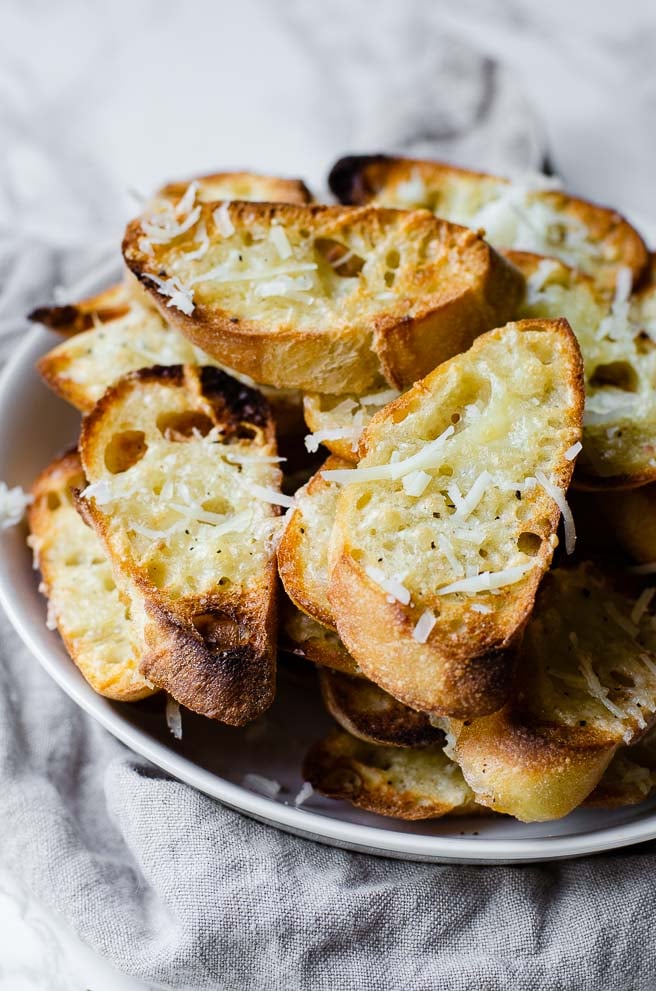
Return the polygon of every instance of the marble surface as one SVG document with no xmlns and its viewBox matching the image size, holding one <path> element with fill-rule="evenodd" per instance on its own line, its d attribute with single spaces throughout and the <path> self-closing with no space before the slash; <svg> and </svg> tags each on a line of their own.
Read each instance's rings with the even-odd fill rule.
<svg viewBox="0 0 656 991">
<path fill-rule="evenodd" d="M 320 192 L 328 164 L 343 151 L 397 148 L 440 155 L 485 168 L 537 166 L 546 154 L 572 190 L 646 216 L 656 216 L 652 182 L 656 143 L 656 10 L 652 0 L 634 0 L 620 4 L 558 0 L 543 5 L 526 0 L 462 0 L 458 3 L 326 0 L 319 5 L 306 0 L 173 3 L 169 0 L 101 4 L 70 0 L 4 0 L 0 52 L 0 275 L 20 243 L 33 254 L 61 244 L 70 250 L 71 266 L 57 271 L 58 281 L 72 282 L 83 273 L 79 247 L 85 260 L 116 241 L 135 204 L 131 191 L 146 192 L 162 179 L 223 167 L 240 166 L 303 176 Z M 0 870 L 0 990 L 145 988 L 143 984 L 123 978 L 81 944 L 51 912 L 33 902 L 22 888 L 19 869 Z M 6 295 L 0 323 L 13 318 Z"/>
</svg>

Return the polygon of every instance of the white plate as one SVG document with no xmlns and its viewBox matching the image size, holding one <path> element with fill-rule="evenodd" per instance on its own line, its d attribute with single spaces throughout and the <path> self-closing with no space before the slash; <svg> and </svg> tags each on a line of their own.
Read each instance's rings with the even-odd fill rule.
<svg viewBox="0 0 656 991">
<path fill-rule="evenodd" d="M 559 822 L 525 825 L 505 817 L 445 819 L 408 824 L 362 812 L 347 804 L 313 796 L 303 808 L 294 807 L 294 797 L 302 786 L 300 767 L 305 748 L 332 724 L 321 705 L 311 668 L 301 663 L 281 673 L 278 697 L 268 714 L 247 728 L 233 729 L 183 712 L 184 739 L 177 743 L 167 731 L 161 697 L 135 704 L 113 703 L 93 693 L 68 657 L 57 634 L 45 628 L 46 608 L 21 527 L 0 532 L 0 599 L 15 629 L 48 673 L 85 710 L 125 744 L 177 778 L 243 813 L 292 833 L 340 847 L 406 859 L 444 862 L 487 863 L 529 862 L 572 857 L 629 845 L 656 837 L 656 800 L 618 811 L 579 810 Z M 48 461 L 78 438 L 79 416 L 44 386 L 34 368 L 36 359 L 57 341 L 53 333 L 37 328 L 31 331 L 0 379 L 0 479 L 27 487 Z M 277 800 L 268 799 L 241 786 L 244 775 L 253 772 L 279 781 L 283 787 Z"/>
</svg>

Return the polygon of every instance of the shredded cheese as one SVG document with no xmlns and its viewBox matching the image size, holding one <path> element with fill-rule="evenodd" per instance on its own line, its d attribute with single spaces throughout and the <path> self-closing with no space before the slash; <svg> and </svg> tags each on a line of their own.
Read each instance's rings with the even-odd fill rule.
<svg viewBox="0 0 656 991">
<path fill-rule="evenodd" d="M 649 607 L 653 598 L 656 593 L 656 588 L 653 587 L 644 589 L 636 601 L 631 614 L 631 622 L 638 627 L 642 618 Z"/>
<path fill-rule="evenodd" d="M 414 497 L 418 497 L 422 495 L 431 480 L 431 475 L 424 471 L 419 469 L 403 477 L 402 484 L 405 492 Z"/>
<path fill-rule="evenodd" d="M 269 233 L 269 239 L 274 246 L 281 260 L 285 260 L 293 255 L 292 248 L 284 228 L 278 224 L 273 224 Z"/>
<path fill-rule="evenodd" d="M 10 489 L 5 482 L 0 482 L 0 529 L 6 529 L 19 523 L 23 517 L 25 510 L 33 501 L 33 497 L 19 486 L 14 487 Z"/>
<path fill-rule="evenodd" d="M 248 773 L 242 779 L 242 785 L 250 790 L 263 795 L 273 800 L 279 794 L 282 788 L 279 782 L 261 775 L 253 773 Z"/>
<path fill-rule="evenodd" d="M 437 618 L 431 610 L 427 609 L 422 614 L 413 630 L 413 639 L 420 644 L 426 643 L 431 632 L 437 622 Z"/>
<path fill-rule="evenodd" d="M 554 485 L 549 481 L 544 473 L 538 470 L 535 475 L 537 481 L 545 491 L 554 501 L 560 510 L 563 518 L 565 537 L 565 545 L 567 554 L 572 554 L 574 550 L 576 542 L 576 534 L 575 525 L 572 512 L 567 502 L 564 492 L 558 487 Z"/>
<path fill-rule="evenodd" d="M 468 594 L 474 594 L 481 591 L 487 591 L 511 585 L 519 581 L 535 566 L 536 562 L 532 561 L 526 564 L 507 568 L 497 572 L 484 572 L 476 576 L 466 578 L 456 581 L 436 590 L 436 594 L 443 595 L 461 592 Z"/>
<path fill-rule="evenodd" d="M 586 655 L 582 655 L 579 664 L 579 669 L 585 680 L 590 695 L 599 701 L 613 715 L 620 720 L 626 720 L 626 713 L 608 698 L 608 689 L 603 686 L 593 669 L 591 661 Z"/>
<path fill-rule="evenodd" d="M 613 602 L 609 601 L 604 601 L 604 608 L 609 618 L 613 620 L 617 626 L 624 630 L 632 639 L 635 639 L 639 631 L 638 627 L 627 617 L 622 615 Z"/>
<path fill-rule="evenodd" d="M 336 482 L 340 484 L 350 484 L 367 481 L 388 480 L 396 480 L 418 469 L 437 468 L 441 463 L 440 455 L 446 442 L 454 434 L 454 428 L 451 424 L 445 431 L 434 440 L 424 445 L 422 449 L 412 456 L 384 465 L 350 469 L 339 469 L 323 471 L 322 475 L 326 480 Z"/>
<path fill-rule="evenodd" d="M 566 460 L 571 461 L 575 459 L 582 449 L 582 444 L 579 440 L 566 451 L 564 456 Z"/>
<path fill-rule="evenodd" d="M 250 491 L 258 498 L 269 503 L 287 508 L 293 508 L 296 504 L 294 498 L 277 491 L 277 490 L 256 484 L 251 484 Z"/>
<path fill-rule="evenodd" d="M 218 233 L 224 238 L 228 238 L 234 234 L 235 228 L 230 216 L 229 209 L 229 202 L 226 201 L 214 210 L 212 215 Z"/>
<path fill-rule="evenodd" d="M 169 278 L 164 279 L 151 273 L 144 273 L 145 277 L 154 282 L 162 294 L 170 298 L 167 307 L 176 307 L 188 316 L 194 311 L 193 290 L 189 287 L 185 287 L 175 275 Z"/>
<path fill-rule="evenodd" d="M 304 781 L 294 800 L 295 807 L 300 807 L 311 798 L 314 793 L 314 789 L 310 782 Z"/>
<path fill-rule="evenodd" d="M 387 579 L 384 572 L 380 569 L 374 566 L 365 566 L 365 572 L 370 579 L 384 590 L 388 595 L 388 601 L 397 601 L 404 605 L 409 605 L 411 597 L 409 590 L 397 579 Z"/>
<path fill-rule="evenodd" d="M 478 477 L 470 489 L 466 497 L 460 499 L 455 512 L 454 517 L 459 519 L 466 520 L 477 507 L 491 482 L 493 481 L 492 477 L 488 471 L 483 471 Z"/>
<path fill-rule="evenodd" d="M 165 715 L 168 728 L 174 738 L 178 740 L 182 739 L 182 726 L 181 713 L 179 703 L 173 697 L 169 695 L 166 701 Z"/>
</svg>

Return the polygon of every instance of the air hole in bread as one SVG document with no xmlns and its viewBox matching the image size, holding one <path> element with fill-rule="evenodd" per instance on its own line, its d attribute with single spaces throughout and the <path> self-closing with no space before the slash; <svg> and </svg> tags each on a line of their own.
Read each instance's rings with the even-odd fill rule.
<svg viewBox="0 0 656 991">
<path fill-rule="evenodd" d="M 57 510 L 61 505 L 61 500 L 58 494 L 54 491 L 50 491 L 47 495 L 47 506 L 48 510 L 53 511 Z"/>
<path fill-rule="evenodd" d="M 641 330 L 635 338 L 635 342 L 636 348 L 639 354 L 643 355 L 651 353 L 656 346 L 656 344 L 645 330 Z"/>
<path fill-rule="evenodd" d="M 213 498 L 206 500 L 201 503 L 201 508 L 206 511 L 220 515 L 228 514 L 231 510 L 231 503 L 224 499 L 219 497 L 213 497 Z"/>
<path fill-rule="evenodd" d="M 104 459 L 107 470 L 113 474 L 119 474 L 126 471 L 141 460 L 145 454 L 148 446 L 145 440 L 145 435 L 144 431 L 127 430 L 113 435 L 105 450 Z"/>
<path fill-rule="evenodd" d="M 452 466 L 448 465 L 443 465 L 439 467 L 438 475 L 449 477 L 453 476 L 454 470 Z"/>
<path fill-rule="evenodd" d="M 456 412 L 452 414 L 451 419 L 451 423 L 455 425 L 459 422 L 461 418 L 460 414 Z"/>
<path fill-rule="evenodd" d="M 590 384 L 597 387 L 602 386 L 612 386 L 623 391 L 632 392 L 637 392 L 639 382 L 637 373 L 631 364 L 625 361 L 618 361 L 597 366 L 590 378 Z"/>
<path fill-rule="evenodd" d="M 388 270 L 384 274 L 384 279 L 385 285 L 389 288 L 393 286 L 395 279 L 395 272 Z"/>
<path fill-rule="evenodd" d="M 393 249 L 387 254 L 385 263 L 388 268 L 393 269 L 397 269 L 400 264 L 400 254 L 397 249 Z"/>
<path fill-rule="evenodd" d="M 112 592 L 115 590 L 116 586 L 114 582 L 110 576 L 106 576 L 103 582 L 104 587 L 107 592 Z"/>
<path fill-rule="evenodd" d="M 530 557 L 535 557 L 538 553 L 542 544 L 542 538 L 538 535 L 529 531 L 525 531 L 520 534 L 517 543 L 517 548 L 520 552 L 525 554 Z"/>
<path fill-rule="evenodd" d="M 199 432 L 201 436 L 206 436 L 211 430 L 214 424 L 208 416 L 200 411 L 188 410 L 179 412 L 168 412 L 160 414 L 157 419 L 157 427 L 165 438 L 170 441 L 183 441 L 189 439 Z"/>
<path fill-rule="evenodd" d="M 147 568 L 148 578 L 156 588 L 161 588 L 166 584 L 167 576 L 167 569 L 164 563 L 160 561 L 153 561 L 148 564 Z"/>
<path fill-rule="evenodd" d="M 78 566 L 82 563 L 82 559 L 80 555 L 75 553 L 65 558 L 65 567 L 74 567 Z"/>
<path fill-rule="evenodd" d="M 239 440 L 253 440 L 257 438 L 258 434 L 257 430 L 254 428 L 245 424 L 241 423 L 238 427 L 235 433 L 235 438 Z"/>
<path fill-rule="evenodd" d="M 364 259 L 351 251 L 347 246 L 331 238 L 317 238 L 314 242 L 315 249 L 321 258 L 330 265 L 335 274 L 343 278 L 354 278 L 360 273 L 364 265 Z"/>
<path fill-rule="evenodd" d="M 372 496 L 372 492 L 364 492 L 358 499 L 355 507 L 359 510 L 364 509 L 368 505 L 371 500 Z"/>
</svg>

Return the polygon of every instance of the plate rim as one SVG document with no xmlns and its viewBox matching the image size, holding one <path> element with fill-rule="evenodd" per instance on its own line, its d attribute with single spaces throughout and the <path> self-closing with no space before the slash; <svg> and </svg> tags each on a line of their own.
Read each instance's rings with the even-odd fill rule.
<svg viewBox="0 0 656 991">
<path fill-rule="evenodd" d="M 268 798 L 230 781 L 175 752 L 127 719 L 104 698 L 96 694 L 73 665 L 68 669 L 62 668 L 55 653 L 47 649 L 32 632 L 30 625 L 22 615 L 19 601 L 13 593 L 6 553 L 0 555 L 0 602 L 14 630 L 45 671 L 75 703 L 130 749 L 177 779 L 229 807 L 261 822 L 306 839 L 336 847 L 378 856 L 430 862 L 488 865 L 538 863 L 584 856 L 633 845 L 656 838 L 656 809 L 633 821 L 562 836 L 498 838 L 422 835 L 346 821 Z M 0 373 L 0 417 L 16 377 L 20 375 L 28 356 L 42 342 L 48 344 L 48 332 L 35 326 L 25 336 Z"/>
</svg>

